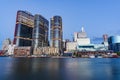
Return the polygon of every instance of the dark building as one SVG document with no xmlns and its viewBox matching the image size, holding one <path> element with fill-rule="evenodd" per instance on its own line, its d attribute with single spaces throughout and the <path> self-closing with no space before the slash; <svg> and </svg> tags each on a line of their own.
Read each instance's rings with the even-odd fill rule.
<svg viewBox="0 0 120 80">
<path fill-rule="evenodd" d="M 32 33 L 34 25 L 34 16 L 28 12 L 19 10 L 17 13 L 16 22 L 14 36 L 14 42 L 13 43 L 17 45 L 15 46 L 31 46 L 32 44 Z"/>
<path fill-rule="evenodd" d="M 34 22 L 33 35 L 33 43 L 32 44 L 34 48 L 41 47 L 48 46 L 48 36 L 49 24 L 48 20 L 43 17 L 43 16 L 36 14 L 34 17 Z"/>
<path fill-rule="evenodd" d="M 60 51 L 62 51 L 62 45 L 63 37 L 62 24 L 62 18 L 59 16 L 53 16 L 53 18 L 51 18 L 50 32 L 50 46 L 53 47 L 59 48 Z"/>
</svg>

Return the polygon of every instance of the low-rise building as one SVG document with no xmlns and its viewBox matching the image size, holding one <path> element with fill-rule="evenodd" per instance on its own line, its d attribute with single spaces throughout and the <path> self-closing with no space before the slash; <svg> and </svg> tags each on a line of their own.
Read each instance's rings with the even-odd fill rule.
<svg viewBox="0 0 120 80">
<path fill-rule="evenodd" d="M 75 51 L 77 48 L 77 42 L 67 42 L 66 45 L 66 51 L 68 52 Z"/>
<path fill-rule="evenodd" d="M 14 46 L 14 44 L 10 44 L 8 47 L 8 55 L 14 55 L 15 44 Z"/>
<path fill-rule="evenodd" d="M 82 26 L 81 32 L 75 32 L 74 35 L 74 41 L 72 42 L 67 42 L 66 44 L 67 52 L 80 51 L 104 51 L 109 49 L 107 48 L 108 46 L 106 39 L 103 44 L 91 44 L 90 42 L 90 38 L 88 38 L 86 33 L 83 27 Z"/>
<path fill-rule="evenodd" d="M 41 47 L 37 48 L 34 48 L 33 53 L 33 55 L 40 55 L 44 54 L 49 55 L 59 55 L 59 48 L 51 47 Z"/>
<path fill-rule="evenodd" d="M 16 57 L 23 56 L 27 56 L 31 55 L 31 47 L 15 47 L 14 50 L 14 56 L 18 56 Z"/>
</svg>

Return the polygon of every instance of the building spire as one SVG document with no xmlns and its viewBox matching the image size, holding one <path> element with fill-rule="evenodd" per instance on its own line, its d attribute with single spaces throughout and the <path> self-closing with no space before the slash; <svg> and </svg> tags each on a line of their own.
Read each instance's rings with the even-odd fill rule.
<svg viewBox="0 0 120 80">
<path fill-rule="evenodd" d="M 84 27 L 82 27 L 81 30 L 81 32 L 85 32 Z"/>
</svg>

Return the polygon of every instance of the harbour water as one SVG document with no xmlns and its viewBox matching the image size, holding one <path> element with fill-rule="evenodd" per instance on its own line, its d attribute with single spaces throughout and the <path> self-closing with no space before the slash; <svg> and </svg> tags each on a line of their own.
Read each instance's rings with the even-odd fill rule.
<svg viewBox="0 0 120 80">
<path fill-rule="evenodd" d="M 91 58 L 93 59 L 87 58 L 18 58 L 4 57 L 0 57 L 0 80 L 120 80 L 120 58 Z"/>
</svg>

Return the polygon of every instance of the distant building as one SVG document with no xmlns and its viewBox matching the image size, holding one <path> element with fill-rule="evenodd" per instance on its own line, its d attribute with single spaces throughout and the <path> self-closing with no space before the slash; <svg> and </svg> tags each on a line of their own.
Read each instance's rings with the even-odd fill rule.
<svg viewBox="0 0 120 80">
<path fill-rule="evenodd" d="M 68 39 L 64 40 L 63 41 L 63 51 L 65 52 L 67 50 L 67 46 L 68 42 L 72 42 Z"/>
<path fill-rule="evenodd" d="M 47 19 L 46 19 L 42 16 L 38 14 L 36 14 L 34 18 L 34 22 L 33 35 L 33 41 L 32 46 L 35 48 L 39 47 L 43 47 L 48 46 L 48 35 L 49 27 L 49 23 Z"/>
<path fill-rule="evenodd" d="M 120 52 L 120 36 L 110 36 L 108 39 L 109 46 L 109 50 L 113 50 L 115 52 Z"/>
<path fill-rule="evenodd" d="M 108 35 L 106 34 L 103 35 L 103 41 L 104 39 L 103 43 L 105 46 L 107 50 L 108 48 Z"/>
<path fill-rule="evenodd" d="M 12 42 L 8 47 L 8 53 L 7 51 L 8 55 L 14 55 L 14 51 L 16 44 L 15 46 Z"/>
<path fill-rule="evenodd" d="M 78 37 L 78 32 L 74 32 L 74 42 L 76 42 Z"/>
<path fill-rule="evenodd" d="M 14 50 L 15 46 L 12 41 L 8 38 L 3 42 L 3 48 L 2 48 L 4 55 L 13 55 L 14 54 Z"/>
<path fill-rule="evenodd" d="M 45 55 L 51 55 L 55 56 L 59 55 L 59 49 L 54 47 L 40 47 L 38 48 L 34 48 L 34 50 L 33 54 L 38 56 Z"/>
<path fill-rule="evenodd" d="M 62 24 L 62 18 L 59 16 L 53 16 L 53 18 L 51 18 L 50 32 L 50 46 L 53 47 L 58 48 L 61 52 L 62 50 L 62 48 L 63 44 L 62 46 L 63 37 Z"/>
<path fill-rule="evenodd" d="M 108 42 L 108 35 L 106 34 L 103 35 L 104 42 Z"/>
<path fill-rule="evenodd" d="M 3 41 L 2 50 L 8 50 L 8 46 L 12 43 L 11 42 L 10 38 L 8 38 Z"/>
<path fill-rule="evenodd" d="M 19 10 L 17 13 L 16 22 L 14 36 L 14 42 L 13 43 L 17 45 L 15 46 L 31 46 L 32 44 L 32 33 L 34 25 L 34 16 L 28 12 Z"/>
<path fill-rule="evenodd" d="M 66 46 L 67 48 L 68 53 L 69 52 L 78 51 L 102 51 L 109 50 L 107 49 L 105 44 L 91 44 L 90 42 L 90 38 L 88 38 L 86 33 L 83 27 L 81 28 L 81 32 L 75 32 L 74 35 L 74 42 L 67 42 Z"/>
<path fill-rule="evenodd" d="M 78 34 L 77 38 L 87 38 L 87 35 L 84 29 L 84 27 L 82 27 L 80 32 L 78 32 Z"/>
<path fill-rule="evenodd" d="M 67 42 L 66 45 L 66 51 L 69 51 L 67 52 L 72 51 L 78 50 L 77 49 L 77 42 Z"/>
<path fill-rule="evenodd" d="M 75 33 L 74 38 L 78 45 L 85 45 L 90 44 L 90 38 L 88 38 L 86 33 L 83 27 L 82 27 L 80 32 Z"/>
</svg>

